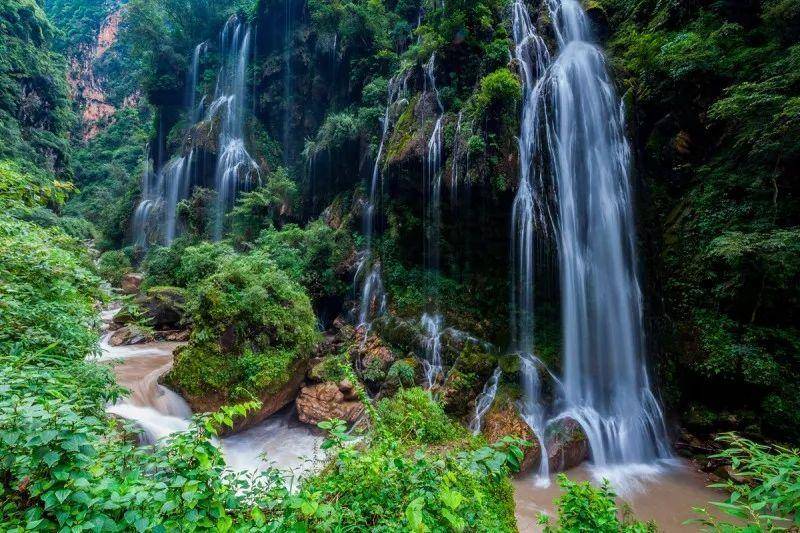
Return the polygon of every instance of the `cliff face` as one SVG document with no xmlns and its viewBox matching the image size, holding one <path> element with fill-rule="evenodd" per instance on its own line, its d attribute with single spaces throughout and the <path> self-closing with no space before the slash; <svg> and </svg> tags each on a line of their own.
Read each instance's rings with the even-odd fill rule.
<svg viewBox="0 0 800 533">
<path fill-rule="evenodd" d="M 106 55 L 115 53 L 113 48 L 116 43 L 123 18 L 124 8 L 119 7 L 104 19 L 90 44 L 80 44 L 74 52 L 69 55 L 68 81 L 71 91 L 71 97 L 79 113 L 81 122 L 81 137 L 85 142 L 93 138 L 114 119 L 112 118 L 119 108 L 137 107 L 139 98 L 138 91 L 124 97 L 121 103 L 115 105 L 110 101 L 107 76 L 104 71 Z"/>
</svg>

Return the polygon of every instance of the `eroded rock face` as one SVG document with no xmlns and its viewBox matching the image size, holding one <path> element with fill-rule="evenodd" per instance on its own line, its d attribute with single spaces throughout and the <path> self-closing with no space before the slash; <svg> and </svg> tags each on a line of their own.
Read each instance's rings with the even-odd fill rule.
<svg viewBox="0 0 800 533">
<path fill-rule="evenodd" d="M 589 445 L 587 437 L 578 422 L 571 418 L 564 418 L 554 422 L 548 426 L 546 433 L 547 451 L 550 471 L 555 472 L 567 470 L 576 466 L 589 458 Z"/>
<path fill-rule="evenodd" d="M 141 285 L 143 278 L 142 274 L 136 273 L 129 273 L 124 275 L 122 279 L 120 288 L 124 294 L 137 294 Z"/>
<path fill-rule="evenodd" d="M 520 474 L 538 466 L 541 459 L 540 445 L 534 433 L 520 415 L 515 405 L 508 400 L 500 405 L 495 404 L 487 413 L 484 420 L 483 431 L 484 437 L 491 443 L 497 442 L 505 436 L 516 437 L 527 441 L 532 444 L 523 450 L 524 455 L 520 470 Z"/>
<path fill-rule="evenodd" d="M 298 417 L 304 423 L 315 425 L 322 421 L 333 419 L 340 419 L 350 423 L 356 422 L 364 412 L 364 407 L 358 397 L 353 384 L 346 379 L 339 383 L 327 382 L 310 385 L 303 387 L 296 401 Z"/>
</svg>

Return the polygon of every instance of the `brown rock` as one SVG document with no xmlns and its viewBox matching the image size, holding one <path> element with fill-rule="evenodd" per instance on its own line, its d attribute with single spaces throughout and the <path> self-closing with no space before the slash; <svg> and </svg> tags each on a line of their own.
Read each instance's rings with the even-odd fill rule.
<svg viewBox="0 0 800 533">
<path fill-rule="evenodd" d="M 589 445 L 588 440 L 581 426 L 573 418 L 563 418 L 549 425 L 546 432 L 547 450 L 550 471 L 554 472 L 567 470 L 580 464 L 589 457 Z"/>
<path fill-rule="evenodd" d="M 124 294 L 137 294 L 143 279 L 143 275 L 136 273 L 128 273 L 123 276 L 120 288 Z"/>
<path fill-rule="evenodd" d="M 344 393 L 340 390 L 340 386 L 332 382 L 326 382 L 303 387 L 296 401 L 298 417 L 302 422 L 315 425 L 322 421 L 333 419 L 342 419 L 349 423 L 353 423 L 360 418 L 364 410 L 363 404 L 359 401 L 347 400 Z"/>
<path fill-rule="evenodd" d="M 151 341 L 152 337 L 139 331 L 137 331 L 133 328 L 129 326 L 124 326 L 114 331 L 114 333 L 109 337 L 108 341 L 109 345 L 114 346 L 129 345 L 138 344 Z"/>
<path fill-rule="evenodd" d="M 355 346 L 351 349 L 351 353 L 360 359 L 362 368 L 368 368 L 379 369 L 385 372 L 396 359 L 394 354 L 389 348 L 385 346 L 381 339 L 375 335 L 369 335 L 365 342 L 357 342 Z M 357 339 L 363 339 L 364 331 L 359 328 L 356 332 Z"/>
<path fill-rule="evenodd" d="M 250 412 L 247 416 L 234 419 L 233 428 L 223 427 L 219 436 L 226 436 L 247 429 L 256 425 L 289 404 L 297 395 L 304 380 L 307 369 L 306 362 L 302 361 L 297 364 L 293 370 L 292 377 L 276 391 L 266 391 L 258 399 L 262 404 L 260 409 Z M 196 396 L 189 393 L 174 384 L 167 383 L 183 396 L 194 413 L 214 412 L 224 405 L 229 405 L 238 402 L 232 401 L 223 394 L 211 392 Z M 182 348 L 178 348 L 175 352 L 178 357 Z M 169 373 L 165 376 L 169 381 Z"/>
<path fill-rule="evenodd" d="M 506 436 L 516 437 L 530 442 L 531 446 L 525 448 L 520 473 L 530 470 L 538 466 L 541 454 L 538 440 L 530 427 L 521 417 L 515 405 L 511 402 L 505 402 L 501 405 L 495 404 L 486 415 L 484 420 L 483 435 L 490 443 L 494 443 Z"/>
</svg>

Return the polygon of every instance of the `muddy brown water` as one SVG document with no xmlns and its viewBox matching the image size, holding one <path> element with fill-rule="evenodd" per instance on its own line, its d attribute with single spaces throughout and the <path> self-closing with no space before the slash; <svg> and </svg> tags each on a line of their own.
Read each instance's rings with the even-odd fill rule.
<svg viewBox="0 0 800 533">
<path fill-rule="evenodd" d="M 616 491 L 621 494 L 617 499 L 619 506 L 627 504 L 638 520 L 655 522 L 659 530 L 666 533 L 700 531 L 699 524 L 684 525 L 685 521 L 699 516 L 691 510 L 695 507 L 711 508 L 710 501 L 724 501 L 728 495 L 722 491 L 707 487 L 713 481 L 687 461 L 675 460 L 666 465 L 659 472 L 643 473 L 616 481 Z M 521 532 L 541 532 L 544 528 L 537 523 L 538 514 L 544 513 L 552 517 L 556 515 L 554 501 L 561 492 L 554 478 L 547 487 L 539 487 L 537 475 L 524 475 L 514 480 L 517 523 Z M 593 473 L 589 465 L 584 464 L 565 473 L 572 481 L 595 481 L 603 473 Z"/>
</svg>

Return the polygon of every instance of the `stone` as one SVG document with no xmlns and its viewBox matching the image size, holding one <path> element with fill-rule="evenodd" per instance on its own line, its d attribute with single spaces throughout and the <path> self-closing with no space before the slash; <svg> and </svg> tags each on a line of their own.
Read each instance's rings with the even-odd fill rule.
<svg viewBox="0 0 800 533">
<path fill-rule="evenodd" d="M 341 383 L 325 382 L 303 387 L 296 401 L 296 406 L 299 420 L 305 423 L 315 425 L 322 421 L 333 419 L 340 419 L 350 423 L 356 422 L 364 412 L 364 405 L 359 400 L 348 400 L 346 396 L 342 391 Z M 352 383 L 349 390 L 353 390 Z"/>
<path fill-rule="evenodd" d="M 132 345 L 152 341 L 152 337 L 142 332 L 136 330 L 136 328 L 129 326 L 123 326 L 114 331 L 108 340 L 109 345 L 113 346 Z"/>
<path fill-rule="evenodd" d="M 131 295 L 133 294 L 137 294 L 141 285 L 143 278 L 142 274 L 136 273 L 126 273 L 122 278 L 121 282 L 120 287 L 123 293 Z"/>
<path fill-rule="evenodd" d="M 304 380 L 307 369 L 306 361 L 299 361 L 293 369 L 290 379 L 276 390 L 263 392 L 257 399 L 261 402 L 261 407 L 256 410 L 249 412 L 247 416 L 235 418 L 232 429 L 226 426 L 221 429 L 220 436 L 224 437 L 244 430 L 253 427 L 283 408 L 296 398 Z M 224 395 L 216 392 L 207 392 L 197 395 L 189 393 L 170 381 L 170 374 L 165 374 L 164 379 L 167 385 L 184 397 L 194 413 L 216 412 L 224 405 L 230 405 L 238 402 L 232 401 Z M 179 347 L 174 353 L 179 357 L 183 347 Z"/>
<path fill-rule="evenodd" d="M 184 314 L 185 294 L 183 290 L 175 287 L 154 287 L 147 290 L 145 294 L 141 295 L 136 299 L 136 303 L 140 306 L 149 320 L 152 327 L 159 330 L 170 330 L 181 329 Z"/>
<path fill-rule="evenodd" d="M 590 449 L 588 440 L 581 426 L 574 419 L 566 417 L 553 422 L 547 427 L 545 439 L 547 443 L 547 450 L 550 472 L 564 471 L 573 468 L 589 458 Z"/>
<path fill-rule="evenodd" d="M 506 401 L 492 406 L 485 416 L 483 423 L 483 434 L 489 443 L 494 443 L 500 440 L 505 436 L 511 436 L 528 441 L 531 445 L 522 450 L 524 454 L 520 474 L 538 467 L 541 457 L 540 444 L 533 431 L 530 427 L 522 418 L 513 402 Z"/>
</svg>

